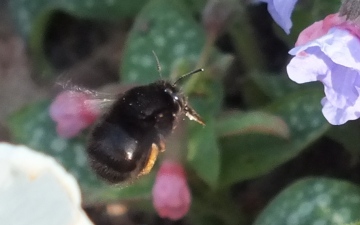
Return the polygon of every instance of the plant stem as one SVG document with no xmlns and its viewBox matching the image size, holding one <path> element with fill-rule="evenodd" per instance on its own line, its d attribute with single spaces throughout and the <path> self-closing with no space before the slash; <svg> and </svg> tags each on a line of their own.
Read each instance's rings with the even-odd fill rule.
<svg viewBox="0 0 360 225">
<path fill-rule="evenodd" d="M 216 38 L 216 36 L 214 35 L 208 35 L 207 34 L 205 43 L 198 61 L 196 67 L 194 68 L 202 68 L 206 65 L 212 50 L 214 42 L 215 42 Z M 190 79 L 184 87 L 184 93 L 188 94 L 192 92 L 196 87 L 198 83 L 201 79 L 201 76 L 195 76 L 191 79 Z"/>
<path fill-rule="evenodd" d="M 241 14 L 241 18 L 238 18 L 236 22 L 232 26 L 230 29 L 230 34 L 234 42 L 237 54 L 239 55 L 244 65 L 247 72 L 248 73 L 255 69 L 260 69 L 264 68 L 265 63 L 258 43 L 256 43 L 256 39 L 251 26 L 247 18 L 248 17 L 245 11 Z"/>
</svg>

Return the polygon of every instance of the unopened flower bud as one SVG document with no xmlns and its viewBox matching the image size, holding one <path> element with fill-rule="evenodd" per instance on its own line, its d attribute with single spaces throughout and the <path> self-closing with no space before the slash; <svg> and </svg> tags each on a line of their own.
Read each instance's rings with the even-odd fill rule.
<svg viewBox="0 0 360 225">
<path fill-rule="evenodd" d="M 154 186 L 152 192 L 153 198 L 153 202 L 154 206 L 160 217 L 164 218 L 168 218 L 172 220 L 176 220 L 180 219 L 186 215 L 190 207 L 191 199 L 190 191 L 187 183 L 185 171 L 181 164 L 173 161 L 166 161 L 162 163 L 162 164 L 157 174 Z"/>
<path fill-rule="evenodd" d="M 92 124 L 96 120 L 100 113 L 100 110 L 98 106 L 94 104 L 93 105 L 94 101 L 87 101 L 91 100 L 91 96 L 85 93 L 76 91 L 65 91 L 60 93 L 52 103 L 49 110 L 51 118 L 57 123 L 57 133 L 62 137 L 66 138 L 70 138 L 75 136 L 82 130 L 86 128 Z"/>
<path fill-rule="evenodd" d="M 231 1 L 227 0 L 210 0 L 206 5 L 202 15 L 202 21 L 204 25 L 205 29 L 208 34 L 208 35 L 215 36 L 219 36 L 226 27 L 230 19 L 234 12 L 234 7 Z"/>
</svg>

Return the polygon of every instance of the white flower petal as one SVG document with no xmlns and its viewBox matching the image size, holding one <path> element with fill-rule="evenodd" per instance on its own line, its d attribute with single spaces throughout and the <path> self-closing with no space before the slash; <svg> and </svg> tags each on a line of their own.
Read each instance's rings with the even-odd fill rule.
<svg viewBox="0 0 360 225">
<path fill-rule="evenodd" d="M 90 225 L 92 224 L 84 212 L 81 207 L 81 197 L 79 188 L 75 179 L 69 174 L 52 158 L 37 152 L 25 146 L 17 146 L 6 143 L 0 143 L 0 216 L 2 224 L 21 225 L 50 225 Z"/>
</svg>

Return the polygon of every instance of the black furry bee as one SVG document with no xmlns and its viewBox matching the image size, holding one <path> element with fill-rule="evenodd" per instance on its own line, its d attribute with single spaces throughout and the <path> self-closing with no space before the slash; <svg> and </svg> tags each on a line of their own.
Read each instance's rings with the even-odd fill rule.
<svg viewBox="0 0 360 225">
<path fill-rule="evenodd" d="M 90 164 L 99 176 L 111 183 L 118 183 L 129 180 L 148 173 L 155 163 L 158 153 L 165 150 L 164 138 L 170 134 L 174 128 L 175 123 L 179 115 L 183 113 L 190 119 L 204 125 L 203 121 L 197 113 L 188 105 L 187 98 L 180 92 L 176 85 L 179 80 L 192 74 L 202 71 L 204 69 L 198 69 L 182 76 L 173 84 L 167 81 L 161 80 L 147 85 L 135 87 L 127 91 L 118 99 L 114 103 L 94 127 L 90 135 L 87 150 Z"/>
</svg>

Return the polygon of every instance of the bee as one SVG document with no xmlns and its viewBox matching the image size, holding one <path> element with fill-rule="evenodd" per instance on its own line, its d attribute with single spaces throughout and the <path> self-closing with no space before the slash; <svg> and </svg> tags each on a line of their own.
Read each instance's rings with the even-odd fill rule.
<svg viewBox="0 0 360 225">
<path fill-rule="evenodd" d="M 198 69 L 182 76 L 173 83 L 162 79 L 153 83 L 147 85 L 134 87 L 122 94 L 102 116 L 94 126 L 90 134 L 87 149 L 88 158 L 91 166 L 96 173 L 102 178 L 110 183 L 116 184 L 133 179 L 150 172 L 156 160 L 158 153 L 165 151 L 165 139 L 174 129 L 179 115 L 184 114 L 190 119 L 204 125 L 204 121 L 189 104 L 186 97 L 182 94 L 176 84 L 184 78 L 204 70 Z M 158 69 L 160 73 L 160 68 L 158 63 Z"/>
</svg>

